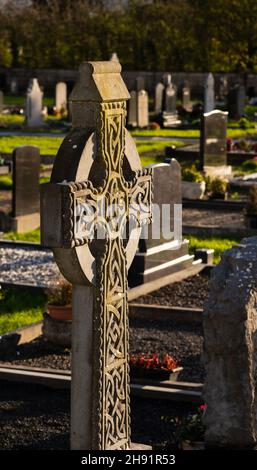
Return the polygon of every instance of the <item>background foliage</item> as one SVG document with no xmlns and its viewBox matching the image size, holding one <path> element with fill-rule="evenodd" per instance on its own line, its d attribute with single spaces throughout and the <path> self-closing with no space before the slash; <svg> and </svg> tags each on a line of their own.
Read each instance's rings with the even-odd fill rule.
<svg viewBox="0 0 257 470">
<path fill-rule="evenodd" d="M 117 8 L 110 8 L 111 1 L 77 0 L 43 0 L 19 1 L 9 0 L 0 10 L 0 65 L 16 67 L 63 68 L 76 68 L 84 60 L 108 60 L 112 52 L 116 50 L 125 70 L 133 70 L 216 71 L 257 72 L 257 0 L 131 0 L 127 2 L 116 0 Z"/>
</svg>

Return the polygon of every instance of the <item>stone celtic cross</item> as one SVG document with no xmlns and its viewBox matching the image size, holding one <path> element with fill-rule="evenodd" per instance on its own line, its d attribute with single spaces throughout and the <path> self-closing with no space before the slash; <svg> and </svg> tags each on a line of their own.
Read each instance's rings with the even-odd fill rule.
<svg viewBox="0 0 257 470">
<path fill-rule="evenodd" d="M 152 180 L 150 170 L 142 169 L 140 161 L 134 142 L 125 128 L 126 105 L 129 95 L 120 74 L 122 66 L 115 62 L 92 62 L 81 65 L 79 79 L 71 95 L 72 105 L 73 129 L 64 140 L 56 157 L 50 183 L 43 186 L 41 194 L 41 240 L 43 245 L 52 247 L 56 261 L 63 275 L 73 284 L 72 359 L 71 448 L 76 449 L 128 449 L 130 445 L 130 419 L 129 396 L 127 277 L 127 271 L 136 251 L 142 225 L 151 221 Z"/>
</svg>

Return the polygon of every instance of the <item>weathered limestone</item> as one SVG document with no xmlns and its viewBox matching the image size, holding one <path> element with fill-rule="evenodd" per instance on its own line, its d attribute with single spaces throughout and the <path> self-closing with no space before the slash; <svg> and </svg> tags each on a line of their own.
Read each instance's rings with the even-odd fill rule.
<svg viewBox="0 0 257 470">
<path fill-rule="evenodd" d="M 59 113 L 66 113 L 67 111 L 67 86 L 65 82 L 58 82 L 56 85 L 55 106 L 56 112 Z"/>
<path fill-rule="evenodd" d="M 204 310 L 204 354 L 207 376 L 204 394 L 207 407 L 205 418 L 206 430 L 206 443 L 207 447 L 244 449 L 253 447 L 257 441 L 257 330 L 257 237 L 243 239 L 240 245 L 237 245 L 223 254 L 221 263 L 214 269 L 211 280 L 210 295 Z"/>
<path fill-rule="evenodd" d="M 42 106 L 43 94 L 39 86 L 38 80 L 34 77 L 30 82 L 27 92 L 25 113 L 26 117 L 26 122 L 27 126 L 32 127 L 41 127 L 43 122 L 42 117 Z"/>
<path fill-rule="evenodd" d="M 121 65 L 115 61 L 83 63 L 80 69 L 79 79 L 71 95 L 72 106 L 73 128 L 64 141 L 56 157 L 50 183 L 42 187 L 41 200 L 41 236 L 43 245 L 52 246 L 56 261 L 63 275 L 73 284 L 72 339 L 72 352 L 71 448 L 76 449 L 124 450 L 130 448 L 130 420 L 129 397 L 127 289 L 127 271 L 135 254 L 142 226 L 151 221 L 151 170 L 142 169 L 140 159 L 130 134 L 124 129 L 126 106 L 129 95 L 121 76 Z M 144 208 L 141 212 L 140 201 L 144 201 Z M 128 230 L 131 221 L 133 230 Z M 127 233 L 126 245 L 123 237 Z"/>
</svg>

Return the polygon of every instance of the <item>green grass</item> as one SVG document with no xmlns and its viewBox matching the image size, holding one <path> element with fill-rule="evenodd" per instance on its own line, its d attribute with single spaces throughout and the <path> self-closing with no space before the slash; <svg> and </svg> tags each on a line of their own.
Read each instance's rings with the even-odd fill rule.
<svg viewBox="0 0 257 470">
<path fill-rule="evenodd" d="M 1 175 L 0 178 L 0 190 L 10 190 L 12 187 L 12 179 L 11 175 Z"/>
<path fill-rule="evenodd" d="M 131 132 L 133 137 L 142 137 L 140 136 L 149 137 L 156 137 L 187 138 L 200 138 L 200 130 L 194 129 L 183 130 L 177 129 L 160 129 L 158 130 L 135 130 Z M 228 127 L 227 132 L 228 137 L 236 138 L 251 135 L 257 134 L 257 130 L 255 127 L 246 129 L 236 128 L 236 123 L 234 123 L 232 128 Z"/>
<path fill-rule="evenodd" d="M 14 126 L 21 126 L 23 125 L 25 121 L 25 117 L 22 115 L 10 115 L 0 114 L 0 127 L 5 127 Z"/>
<path fill-rule="evenodd" d="M 33 145 L 39 147 L 41 154 L 54 155 L 56 154 L 63 140 L 63 137 L 43 137 L 37 136 L 39 137 L 29 136 L 11 136 L 1 137 L 0 135 L 0 153 L 12 153 L 13 149 L 16 147 L 24 145 Z"/>
<path fill-rule="evenodd" d="M 23 95 L 5 95 L 4 98 L 4 103 L 7 105 L 11 105 L 24 106 L 26 101 L 25 94 Z M 55 102 L 54 97 L 44 96 L 43 99 L 43 105 L 46 106 L 53 106 Z"/>
<path fill-rule="evenodd" d="M 24 233 L 10 232 L 8 232 L 4 233 L 3 238 L 4 239 L 8 240 L 21 241 L 25 241 L 29 242 L 40 243 L 40 229 L 37 229 L 32 231 Z"/>
<path fill-rule="evenodd" d="M 41 320 L 46 300 L 44 294 L 34 294 L 32 295 L 25 291 L 17 291 L 10 289 L 3 289 L 0 293 L 0 335 L 5 333 Z"/>
<path fill-rule="evenodd" d="M 177 129 L 160 129 L 158 130 L 137 130 L 131 131 L 131 135 L 134 137 L 138 136 L 151 137 L 169 137 L 174 138 L 172 137 L 186 138 L 184 137 L 193 138 L 198 138 L 200 135 L 200 130 L 194 129 L 183 130 Z"/>
<path fill-rule="evenodd" d="M 203 237 L 192 235 L 186 235 L 185 238 L 189 240 L 190 245 L 190 254 L 194 254 L 195 250 L 199 248 L 207 248 L 214 249 L 214 262 L 215 264 L 219 263 L 221 254 L 226 250 L 232 247 L 236 243 L 240 242 L 240 238 L 237 239 L 236 237 L 232 238 L 222 237 Z"/>
</svg>

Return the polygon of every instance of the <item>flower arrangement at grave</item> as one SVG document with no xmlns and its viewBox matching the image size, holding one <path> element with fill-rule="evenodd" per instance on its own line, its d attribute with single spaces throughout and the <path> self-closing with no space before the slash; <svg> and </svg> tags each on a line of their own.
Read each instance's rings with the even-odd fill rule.
<svg viewBox="0 0 257 470">
<path fill-rule="evenodd" d="M 182 371 L 183 369 L 169 354 L 159 355 L 155 353 L 149 354 L 140 353 L 130 355 L 130 367 L 131 375 L 137 377 L 142 377 L 157 378 L 165 380 L 177 378 L 178 373 Z"/>
<path fill-rule="evenodd" d="M 57 320 L 71 320 L 72 306 L 72 286 L 69 282 L 64 279 L 62 279 L 52 286 L 48 288 L 47 293 L 47 297 L 48 301 L 47 308 L 49 315 L 53 318 Z"/>
<path fill-rule="evenodd" d="M 183 181 L 200 183 L 204 181 L 204 178 L 202 174 L 196 169 L 195 165 L 193 165 L 189 168 L 186 168 L 182 169 L 182 179 Z"/>
<path fill-rule="evenodd" d="M 206 411 L 206 405 L 200 405 L 195 413 L 190 413 L 177 422 L 177 430 L 175 436 L 179 446 L 181 449 L 188 450 L 196 448 L 200 449 L 204 448 L 204 444 L 205 426 L 203 422 L 203 418 Z"/>
<path fill-rule="evenodd" d="M 210 186 L 210 197 L 216 199 L 214 198 L 221 199 L 225 199 L 227 198 L 228 188 L 228 182 L 226 179 L 219 177 L 215 177 L 217 178 L 212 179 Z"/>
</svg>

